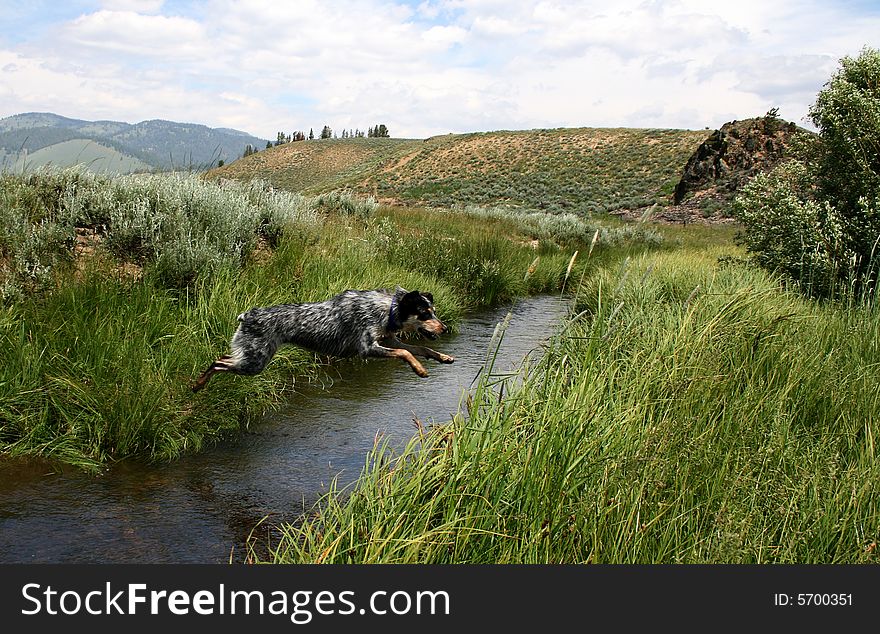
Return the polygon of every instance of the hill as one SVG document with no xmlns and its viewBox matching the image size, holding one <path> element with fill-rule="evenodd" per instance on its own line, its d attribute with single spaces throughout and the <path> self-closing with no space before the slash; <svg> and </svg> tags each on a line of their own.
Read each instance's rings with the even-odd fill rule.
<svg viewBox="0 0 880 634">
<path fill-rule="evenodd" d="M 68 166 L 98 158 L 97 164 L 104 166 L 97 171 L 119 171 L 125 173 L 132 171 L 165 170 L 185 168 L 205 169 L 221 160 L 228 162 L 240 156 L 248 144 L 263 148 L 267 141 L 240 131 L 228 129 L 214 129 L 198 124 L 153 120 L 134 124 L 112 121 L 89 121 L 67 118 L 51 113 L 26 113 L 0 119 L 0 167 L 8 169 L 29 168 L 46 164 Z M 74 149 L 83 150 L 90 148 L 86 153 L 95 155 L 86 160 Z"/>
<path fill-rule="evenodd" d="M 240 180 L 263 179 L 277 187 L 309 194 L 343 188 L 373 196 L 384 202 L 446 207 L 471 204 L 508 206 L 585 214 L 668 203 L 687 159 L 706 136 L 705 131 L 653 129 L 624 129 L 570 128 L 443 135 L 423 140 L 362 138 L 339 140 L 301 141 L 268 149 L 208 172 L 209 177 Z"/>
<path fill-rule="evenodd" d="M 134 157 L 121 153 L 117 150 L 86 139 L 74 139 L 54 144 L 31 153 L 24 153 L 10 162 L 11 171 L 18 173 L 46 166 L 62 166 L 85 165 L 91 172 L 109 174 L 122 174 L 151 171 L 154 167 Z"/>
<path fill-rule="evenodd" d="M 377 138 L 356 138 L 352 139 L 318 140 L 294 142 L 266 149 L 208 172 L 209 177 L 225 178 L 245 181 L 259 179 L 269 182 L 276 188 L 305 193 L 320 193 L 336 189 L 346 188 L 371 191 L 370 179 L 403 156 L 423 146 L 424 142 L 420 140 Z"/>
</svg>

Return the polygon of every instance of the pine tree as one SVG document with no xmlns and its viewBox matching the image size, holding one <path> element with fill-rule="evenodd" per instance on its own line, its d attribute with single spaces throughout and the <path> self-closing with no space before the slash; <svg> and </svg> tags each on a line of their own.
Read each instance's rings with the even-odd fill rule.
<svg viewBox="0 0 880 634">
<path fill-rule="evenodd" d="M 314 140 L 315 136 L 312 128 L 310 128 L 310 131 L 308 137 L 309 140 Z"/>
</svg>

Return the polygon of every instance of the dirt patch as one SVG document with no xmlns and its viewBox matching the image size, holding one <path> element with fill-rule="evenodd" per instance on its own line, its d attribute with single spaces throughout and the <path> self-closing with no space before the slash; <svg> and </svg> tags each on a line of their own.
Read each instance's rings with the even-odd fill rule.
<svg viewBox="0 0 880 634">
<path fill-rule="evenodd" d="M 261 235 L 257 239 L 255 247 L 251 257 L 254 262 L 261 265 L 264 264 L 270 260 L 272 255 L 272 247 L 267 239 Z"/>
<path fill-rule="evenodd" d="M 75 228 L 75 237 L 74 254 L 75 258 L 87 257 L 94 254 L 97 248 L 103 240 L 103 236 L 98 233 L 96 229 L 90 228 L 78 228 Z"/>
<path fill-rule="evenodd" d="M 416 151 L 405 155 L 401 157 L 397 160 L 391 164 L 384 167 L 381 170 L 382 173 L 387 173 L 392 172 L 402 167 L 408 163 L 412 160 L 418 155 L 420 151 Z"/>
<path fill-rule="evenodd" d="M 644 217 L 646 221 L 661 224 L 678 224 L 685 225 L 690 224 L 721 225 L 736 224 L 737 220 L 721 211 L 707 213 L 698 199 L 688 201 L 682 204 L 663 207 L 656 206 L 648 212 L 646 217 L 647 208 L 633 209 L 621 209 L 608 213 L 627 221 L 639 221 Z"/>
<path fill-rule="evenodd" d="M 143 277 L 143 268 L 138 264 L 131 262 L 115 262 L 101 246 L 105 237 L 94 228 L 88 228 L 76 227 L 75 231 L 74 260 L 74 273 L 79 279 L 94 260 L 109 262 L 115 274 L 121 279 L 138 280 Z"/>
</svg>

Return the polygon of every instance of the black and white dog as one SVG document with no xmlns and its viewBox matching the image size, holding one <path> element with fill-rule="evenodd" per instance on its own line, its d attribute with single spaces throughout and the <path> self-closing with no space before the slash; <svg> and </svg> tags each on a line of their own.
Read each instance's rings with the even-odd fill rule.
<svg viewBox="0 0 880 634">
<path fill-rule="evenodd" d="M 424 378 L 429 374 L 414 355 L 434 359 L 442 363 L 453 363 L 454 358 L 427 347 L 409 345 L 396 338 L 399 332 L 417 332 L 434 340 L 449 329 L 436 317 L 431 292 L 410 291 L 399 287 L 395 290 L 347 290 L 323 302 L 280 305 L 251 309 L 238 316 L 239 325 L 231 341 L 231 353 L 219 358 L 204 371 L 192 387 L 193 391 L 201 390 L 214 373 L 227 371 L 244 375 L 254 375 L 262 372 L 281 344 L 294 344 L 319 353 L 337 356 L 386 357 L 397 358 L 407 362 L 417 375 Z"/>
</svg>

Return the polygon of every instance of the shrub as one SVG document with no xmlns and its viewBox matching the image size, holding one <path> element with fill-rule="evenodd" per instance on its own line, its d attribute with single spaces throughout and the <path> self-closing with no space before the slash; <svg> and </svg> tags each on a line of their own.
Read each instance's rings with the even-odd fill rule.
<svg viewBox="0 0 880 634">
<path fill-rule="evenodd" d="M 596 224 L 572 213 L 551 213 L 535 211 L 525 211 L 500 207 L 482 207 L 470 205 L 463 209 L 464 213 L 475 218 L 503 220 L 536 239 L 543 240 L 553 240 L 563 245 L 574 246 L 590 243 L 598 230 L 598 242 L 607 247 L 615 247 L 629 245 L 659 246 L 664 240 L 659 233 L 641 224 L 612 227 Z"/>
<path fill-rule="evenodd" d="M 771 174 L 757 177 L 743 189 L 734 203 L 733 210 L 745 227 L 741 240 L 755 261 L 765 269 L 782 274 L 793 281 L 808 295 L 872 298 L 877 276 L 877 261 L 874 256 L 880 241 L 880 52 L 866 47 L 857 58 L 843 57 L 839 71 L 818 95 L 810 114 L 820 133 L 812 137 L 801 136 L 794 161 L 780 166 Z"/>
<path fill-rule="evenodd" d="M 320 202 L 295 194 L 275 190 L 260 182 L 244 184 L 207 182 L 195 175 L 134 175 L 111 178 L 73 170 L 42 170 L 27 176 L 0 176 L 0 291 L 5 299 L 50 286 L 57 264 L 72 260 L 77 228 L 90 228 L 105 249 L 121 261 L 134 261 L 149 267 L 166 286 L 179 287 L 190 284 L 198 277 L 210 277 L 223 267 L 237 268 L 253 252 L 260 234 L 274 247 L 285 231 L 313 230 L 321 223 Z"/>
<path fill-rule="evenodd" d="M 372 197 L 364 198 L 359 198 L 349 192 L 341 191 L 333 191 L 320 195 L 313 200 L 316 208 L 325 212 L 346 216 L 355 216 L 364 219 L 368 218 L 373 215 L 379 204 Z"/>
<path fill-rule="evenodd" d="M 843 241 L 844 221 L 832 204 L 816 200 L 812 191 L 812 174 L 803 162 L 793 160 L 781 165 L 770 173 L 757 175 L 741 192 L 734 203 L 734 212 L 747 229 L 743 236 L 753 261 L 766 270 L 783 275 L 786 279 L 794 281 L 806 294 L 819 297 L 832 295 L 840 264 L 834 256 L 834 252 Z"/>
</svg>

